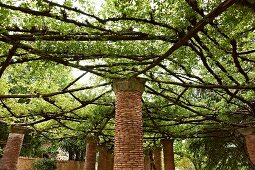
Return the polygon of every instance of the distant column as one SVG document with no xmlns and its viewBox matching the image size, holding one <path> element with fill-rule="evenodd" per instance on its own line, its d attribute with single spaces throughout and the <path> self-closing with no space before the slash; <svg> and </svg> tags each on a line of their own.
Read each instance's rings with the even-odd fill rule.
<svg viewBox="0 0 255 170">
<path fill-rule="evenodd" d="M 107 146 L 105 145 L 100 145 L 99 148 L 99 155 L 98 162 L 98 166 L 97 170 L 106 170 L 107 156 Z"/>
<path fill-rule="evenodd" d="M 96 157 L 97 147 L 98 139 L 96 137 L 92 136 L 88 136 L 86 139 L 86 152 L 85 161 L 84 170 L 95 170 Z"/>
<path fill-rule="evenodd" d="M 23 141 L 25 133 L 27 129 L 24 127 L 23 127 L 12 125 L 10 129 L 10 131 L 6 145 L 4 149 L 4 151 L 2 159 L 0 161 L 0 170 L 17 170 L 17 165 L 19 156 Z"/>
<path fill-rule="evenodd" d="M 149 154 L 145 154 L 144 159 L 144 170 L 151 170 L 151 166 L 150 155 Z"/>
<path fill-rule="evenodd" d="M 162 158 L 161 154 L 162 148 L 161 147 L 157 147 L 153 152 L 154 162 L 156 169 L 157 170 L 162 170 Z"/>
<path fill-rule="evenodd" d="M 107 152 L 106 169 L 107 170 L 113 170 L 114 163 L 114 159 L 113 152 L 109 150 Z"/>
<path fill-rule="evenodd" d="M 114 169 L 116 170 L 130 169 L 144 170 L 143 137 L 142 109 L 142 94 L 144 90 L 144 86 L 145 82 L 144 79 L 138 78 L 132 78 L 125 80 L 121 79 L 117 79 L 113 81 L 113 88 L 115 92 L 116 96 L 115 127 L 115 133 L 114 156 Z"/>
<path fill-rule="evenodd" d="M 247 152 L 248 150 L 249 157 L 253 165 L 254 168 L 255 166 L 255 128 L 241 128 L 243 129 L 239 129 L 239 132 L 244 135 L 246 144 Z"/>
<path fill-rule="evenodd" d="M 173 142 L 173 140 L 171 139 L 163 139 L 161 142 L 163 146 L 164 160 L 164 164 L 165 170 L 175 170 L 174 157 Z"/>
</svg>

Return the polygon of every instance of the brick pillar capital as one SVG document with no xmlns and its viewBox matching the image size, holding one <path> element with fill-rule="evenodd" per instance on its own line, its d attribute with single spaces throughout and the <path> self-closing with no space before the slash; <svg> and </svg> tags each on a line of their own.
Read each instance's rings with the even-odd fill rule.
<svg viewBox="0 0 255 170">
<path fill-rule="evenodd" d="M 245 136 L 250 135 L 255 135 L 255 127 L 248 127 L 246 128 L 241 128 L 237 130 L 241 133 L 241 134 Z"/>
<path fill-rule="evenodd" d="M 162 147 L 161 146 L 157 146 L 152 150 L 155 151 L 161 151 L 162 149 Z"/>
<path fill-rule="evenodd" d="M 145 84 L 145 79 L 136 77 L 137 78 L 123 79 L 114 79 L 113 82 L 113 89 L 115 93 L 119 91 L 138 91 L 142 93 L 143 93 Z"/>
<path fill-rule="evenodd" d="M 255 127 L 249 127 L 245 128 L 238 129 L 238 130 L 243 136 L 244 134 L 246 146 L 249 156 L 250 159 L 253 165 L 255 165 Z"/>
<path fill-rule="evenodd" d="M 28 128 L 23 126 L 15 125 L 17 124 L 12 124 L 10 127 L 10 133 L 25 134 L 28 130 Z"/>
<path fill-rule="evenodd" d="M 166 144 L 171 143 L 173 144 L 174 140 L 172 139 L 161 139 L 161 143 L 162 145 Z"/>
<path fill-rule="evenodd" d="M 99 142 L 99 138 L 93 135 L 88 135 L 86 138 L 86 142 L 98 143 Z"/>
<path fill-rule="evenodd" d="M 108 147 L 104 144 L 100 144 L 99 146 L 98 144 L 98 149 L 101 150 L 108 150 Z"/>
</svg>

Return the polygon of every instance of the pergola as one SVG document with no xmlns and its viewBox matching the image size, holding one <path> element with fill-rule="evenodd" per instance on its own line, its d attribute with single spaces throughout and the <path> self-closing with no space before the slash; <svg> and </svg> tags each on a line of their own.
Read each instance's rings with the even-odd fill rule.
<svg viewBox="0 0 255 170">
<path fill-rule="evenodd" d="M 217 137 L 225 138 L 241 132 L 246 138 L 247 148 L 250 156 L 251 164 L 255 164 L 254 118 L 255 110 L 254 105 L 255 73 L 254 68 L 255 38 L 255 4 L 253 0 L 200 1 L 192 0 L 170 1 L 155 1 L 151 0 L 143 1 L 102 1 L 100 9 L 96 9 L 90 1 L 80 2 L 37 0 L 20 2 L 3 0 L 0 4 L 0 64 L 0 97 L 1 103 L 0 118 L 9 124 L 17 123 L 19 127 L 28 127 L 38 133 L 50 132 L 70 137 L 82 132 L 87 135 L 87 154 L 92 155 L 85 163 L 85 169 L 94 169 L 94 154 L 88 153 L 95 150 L 96 144 L 105 141 L 114 142 L 114 169 L 145 169 L 143 146 L 153 141 L 161 140 L 165 153 L 166 162 L 172 162 L 173 156 L 166 153 L 173 153 L 173 139 Z M 70 73 L 74 68 L 84 72 L 74 78 L 70 78 Z M 24 131 L 17 130 L 15 125 L 13 132 L 22 141 Z M 174 165 L 165 163 L 165 166 L 174 169 Z M 7 162 L 5 156 L 0 163 L 4 165 Z M 91 127 L 86 128 L 85 123 L 90 121 Z M 90 110 L 95 116 L 87 115 Z M 87 81 L 83 85 L 80 81 Z"/>
</svg>

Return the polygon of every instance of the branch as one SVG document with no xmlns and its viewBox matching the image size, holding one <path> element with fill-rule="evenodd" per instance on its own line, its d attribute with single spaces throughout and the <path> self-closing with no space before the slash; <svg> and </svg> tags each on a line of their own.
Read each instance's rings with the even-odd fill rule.
<svg viewBox="0 0 255 170">
<path fill-rule="evenodd" d="M 230 43 L 231 43 L 232 47 L 232 55 L 235 65 L 239 72 L 243 75 L 246 80 L 246 84 L 247 83 L 249 82 L 249 78 L 248 76 L 242 68 L 240 63 L 238 59 L 237 49 L 237 45 L 236 40 L 233 39 Z"/>
<path fill-rule="evenodd" d="M 199 8 L 198 3 L 196 0 L 185 0 L 191 7 L 193 10 L 194 11 L 196 11 L 198 13 L 203 17 L 205 16 L 204 13 L 203 9 Z"/>
<path fill-rule="evenodd" d="M 120 18 L 109 18 L 104 20 L 104 22 L 113 21 L 113 22 L 120 21 L 128 21 L 141 22 L 157 26 L 159 26 L 172 30 L 176 33 L 179 33 L 179 30 L 167 24 L 158 22 L 154 20 L 150 20 L 138 18 L 130 17 L 122 17 Z"/>
<path fill-rule="evenodd" d="M 80 10 L 76 8 L 72 8 L 64 5 L 61 5 L 57 3 L 50 1 L 46 0 L 42 0 L 47 3 L 51 6 L 55 6 L 63 8 L 67 10 L 69 10 L 80 14 L 85 15 L 87 16 L 95 19 L 101 23 L 104 23 L 104 21 L 98 17 L 95 16 L 84 12 L 85 11 Z"/>
<path fill-rule="evenodd" d="M 202 42 L 200 38 L 196 35 L 194 38 L 195 38 L 195 39 L 203 49 L 209 53 L 209 55 L 206 55 L 213 60 L 215 62 L 216 66 L 220 68 L 220 70 L 226 74 L 228 78 L 236 84 L 238 85 L 240 84 L 234 77 L 230 75 L 223 65 L 217 60 L 216 61 L 213 57 L 213 55 L 209 48 Z"/>
<path fill-rule="evenodd" d="M 19 11 L 24 13 L 29 14 L 36 16 L 42 16 L 47 17 L 61 21 L 68 23 L 71 23 L 78 26 L 82 27 L 86 27 L 98 30 L 100 31 L 114 33 L 113 31 L 100 27 L 96 26 L 94 26 L 87 21 L 86 22 L 86 23 L 79 22 L 75 20 L 66 18 L 61 15 L 55 15 L 50 13 L 50 11 L 37 11 L 27 8 L 13 6 L 5 4 L 4 5 L 1 1 L 0 3 L 0 7 L 9 9 Z"/>
<path fill-rule="evenodd" d="M 206 58 L 202 52 L 201 48 L 199 52 L 198 48 L 197 50 L 194 45 L 190 44 L 189 46 L 190 46 L 193 51 L 194 51 L 199 55 L 202 62 L 205 67 L 208 71 L 217 81 L 221 86 L 223 83 L 221 79 L 213 70 L 209 65 Z"/>
<path fill-rule="evenodd" d="M 222 3 L 210 13 L 207 15 L 201 20 L 193 27 L 188 32 L 185 36 L 184 36 L 176 43 L 163 55 L 153 62 L 154 63 L 144 69 L 134 74 L 132 77 L 136 77 L 141 74 L 143 74 L 147 71 L 153 68 L 159 64 L 160 62 L 168 57 L 174 52 L 189 41 L 192 37 L 196 35 L 199 31 L 203 30 L 204 26 L 213 21 L 213 19 L 222 13 L 229 7 L 233 5 L 238 0 L 227 0 Z"/>
<path fill-rule="evenodd" d="M 140 32 L 135 32 L 129 34 L 125 33 L 115 34 L 108 35 L 110 34 L 99 34 L 79 35 L 55 35 L 57 34 L 51 35 L 34 35 L 20 34 L 8 35 L 8 37 L 16 41 L 37 41 L 41 40 L 50 41 L 97 41 L 125 41 L 144 40 L 160 40 L 174 43 L 174 42 L 178 41 L 174 39 L 169 39 L 168 37 L 164 36 L 160 36 L 152 35 Z M 2 37 L 0 35 L 0 41 Z"/>
<path fill-rule="evenodd" d="M 50 93 L 42 94 L 16 94 L 4 95 L 0 95 L 0 99 L 13 98 L 44 98 L 51 97 L 57 95 L 73 92 L 89 89 L 105 86 L 111 84 L 109 83 L 105 83 L 98 85 L 94 86 L 90 86 L 78 88 L 62 91 Z"/>
<path fill-rule="evenodd" d="M 66 86 L 62 91 L 65 91 L 71 86 L 79 80 L 89 72 L 86 72 L 82 74 L 73 81 Z"/>
<path fill-rule="evenodd" d="M 9 50 L 9 53 L 7 57 L 6 58 L 6 59 L 3 64 L 1 64 L 0 74 L 0 78 L 1 78 L 5 70 L 8 66 L 12 58 L 15 54 L 16 52 L 18 47 L 15 45 Z"/>
</svg>

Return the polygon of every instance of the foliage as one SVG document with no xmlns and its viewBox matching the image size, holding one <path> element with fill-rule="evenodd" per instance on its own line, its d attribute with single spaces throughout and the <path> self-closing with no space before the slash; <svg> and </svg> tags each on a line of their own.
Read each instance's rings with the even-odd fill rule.
<svg viewBox="0 0 255 170">
<path fill-rule="evenodd" d="M 5 122 L 1 122 L 0 120 L 0 142 L 6 143 L 5 142 L 7 141 L 8 135 L 8 130 L 9 132 L 7 124 Z M 2 144 L 0 144 L 0 158 L 1 156 L 2 158 L 3 152 L 4 145 Z"/>
<path fill-rule="evenodd" d="M 55 170 L 56 168 L 56 162 L 54 160 L 48 159 L 38 159 L 34 161 L 34 164 L 35 170 Z"/>
<path fill-rule="evenodd" d="M 195 170 L 195 168 L 193 164 L 189 158 L 183 157 L 185 158 L 179 159 L 181 160 L 176 161 L 176 167 L 181 170 Z"/>
<path fill-rule="evenodd" d="M 229 138 L 221 138 L 213 137 L 215 138 L 197 139 L 189 139 L 181 142 L 177 148 L 178 158 L 179 160 L 177 164 L 181 166 L 185 163 L 185 164 L 191 161 L 194 165 L 196 170 L 197 169 L 210 170 L 214 169 L 225 170 L 230 170 L 237 169 L 235 170 L 244 169 L 249 169 L 250 167 L 248 162 L 246 150 L 242 140 L 242 138 L 231 137 Z M 183 147 L 180 151 L 178 147 Z"/>
<path fill-rule="evenodd" d="M 50 151 L 55 153 L 57 145 L 53 142 L 60 141 L 63 149 L 70 150 L 70 145 L 75 145 L 75 139 L 82 145 L 81 138 L 90 133 L 96 134 L 100 139 L 100 143 L 112 143 L 114 131 L 114 94 L 111 84 L 113 79 L 135 77 L 140 76 L 147 80 L 143 97 L 143 104 L 144 134 L 146 146 L 156 145 L 163 136 L 180 139 L 189 138 L 203 138 L 191 142 L 190 146 L 198 155 L 194 155 L 201 164 L 202 168 L 226 168 L 232 164 L 238 166 L 246 166 L 245 154 L 239 157 L 240 165 L 227 159 L 225 152 L 230 152 L 233 159 L 233 150 L 240 147 L 232 147 L 234 139 L 221 141 L 211 140 L 212 137 L 229 139 L 230 135 L 237 135 L 237 129 L 241 127 L 253 127 L 254 121 L 255 58 L 254 29 L 255 22 L 254 13 L 254 3 L 249 1 L 229 1 L 179 0 L 165 1 L 145 0 L 141 1 L 113 0 L 98 1 L 92 0 L 69 1 L 27 0 L 18 1 L 2 0 L 0 6 L 0 116 L 8 124 L 18 123 L 30 127 L 39 135 L 51 140 L 54 144 Z M 32 141 L 28 148 L 24 149 L 21 154 L 38 155 L 37 151 L 30 151 L 26 149 L 39 147 L 42 143 L 39 138 L 32 136 L 28 137 Z M 184 164 L 188 159 L 198 166 L 191 157 L 191 153 L 179 148 L 177 149 L 187 155 L 179 160 Z M 206 148 L 215 146 L 221 148 L 220 157 L 212 157 L 216 152 Z M 74 70 L 80 70 L 81 77 L 73 74 Z M 206 157 L 199 157 L 199 153 Z M 212 160 L 210 164 L 208 157 Z"/>
<path fill-rule="evenodd" d="M 1 140 L 5 140 L 6 141 L 8 137 L 8 132 L 9 132 L 7 124 L 0 121 L 0 138 Z"/>
<path fill-rule="evenodd" d="M 55 158 L 57 156 L 58 152 L 59 145 L 59 141 L 50 141 L 46 138 L 44 136 L 40 136 L 36 134 L 30 133 L 31 134 L 26 134 L 24 139 L 22 148 L 21 149 L 20 155 L 26 157 L 30 157 L 41 158 L 45 156 L 43 155 L 47 155 L 51 157 L 51 158 Z"/>
<path fill-rule="evenodd" d="M 0 159 L 3 155 L 3 150 L 0 146 Z"/>
<path fill-rule="evenodd" d="M 20 155 L 22 156 L 31 157 L 41 157 L 44 152 L 45 152 L 42 147 L 43 142 L 42 139 L 42 138 L 32 134 L 26 134 L 24 139 L 23 142 L 23 148 L 22 146 L 21 151 Z"/>
<path fill-rule="evenodd" d="M 74 160 L 79 161 L 84 160 L 85 152 L 86 150 L 85 141 L 84 139 L 74 138 L 67 138 L 60 141 L 58 146 L 65 151 L 68 152 L 69 156 L 69 160 Z"/>
</svg>

